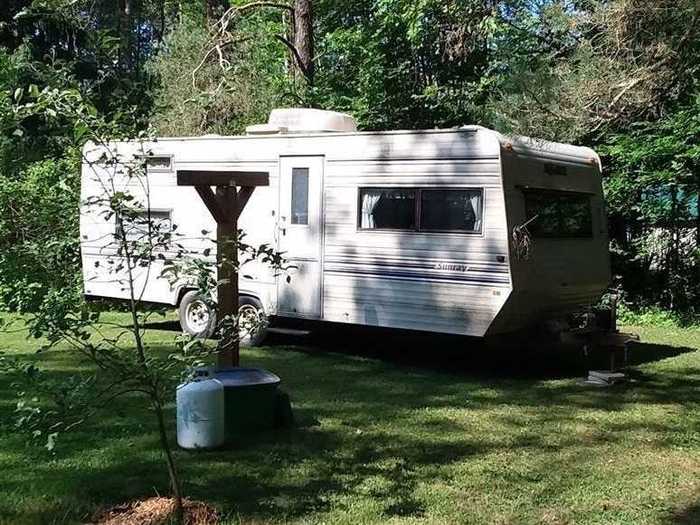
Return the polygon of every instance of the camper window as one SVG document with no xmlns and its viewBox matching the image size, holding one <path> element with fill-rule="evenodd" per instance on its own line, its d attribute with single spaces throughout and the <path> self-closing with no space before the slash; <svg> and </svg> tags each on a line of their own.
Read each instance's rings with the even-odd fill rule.
<svg viewBox="0 0 700 525">
<path fill-rule="evenodd" d="M 292 168 L 292 175 L 291 211 L 291 224 L 304 225 L 308 225 L 308 208 L 309 168 Z"/>
<path fill-rule="evenodd" d="M 481 232 L 483 205 L 483 191 L 479 189 L 470 189 L 460 188 L 456 189 L 384 188 L 359 188 L 358 223 L 360 229 L 376 230 L 380 229 L 399 230 L 457 232 Z"/>
<path fill-rule="evenodd" d="M 481 230 L 482 214 L 482 191 L 475 189 L 451 189 L 427 190 L 420 190 L 421 199 L 420 230 L 460 231 L 477 232 Z"/>
<path fill-rule="evenodd" d="M 127 242 L 133 242 L 148 241 L 150 236 L 151 238 L 171 232 L 172 228 L 171 210 L 152 210 L 146 210 L 130 212 L 128 217 L 124 216 L 119 221 L 119 216 L 117 217 L 115 235 L 119 238 L 124 237 Z M 119 228 L 123 227 L 123 231 Z"/>
<path fill-rule="evenodd" d="M 416 190 L 410 189 L 388 188 L 361 188 L 359 195 L 359 218 L 360 228 L 367 229 L 395 229 L 414 230 L 416 223 L 416 212 L 415 208 L 416 198 Z"/>
<path fill-rule="evenodd" d="M 589 194 L 560 192 L 541 190 L 527 190 L 525 194 L 525 203 L 527 219 L 532 221 L 528 228 L 535 237 L 592 237 L 592 219 L 590 199 Z"/>
<path fill-rule="evenodd" d="M 150 173 L 153 172 L 172 172 L 172 157 L 169 155 L 160 155 L 156 156 L 150 155 L 147 156 L 143 155 L 137 155 L 136 158 L 145 161 L 146 170 Z"/>
</svg>

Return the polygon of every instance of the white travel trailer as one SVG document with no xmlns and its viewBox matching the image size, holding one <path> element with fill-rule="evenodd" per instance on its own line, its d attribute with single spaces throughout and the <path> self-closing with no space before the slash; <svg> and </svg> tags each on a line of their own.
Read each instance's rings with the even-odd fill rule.
<svg viewBox="0 0 700 525">
<path fill-rule="evenodd" d="M 215 222 L 193 187 L 177 187 L 176 170 L 269 171 L 269 186 L 257 188 L 238 221 L 250 244 L 271 243 L 296 267 L 289 280 L 256 263 L 243 267 L 239 283 L 243 306 L 262 309 L 266 315 L 477 336 L 512 332 L 593 305 L 607 287 L 610 277 L 607 228 L 599 157 L 589 148 L 507 136 L 479 126 L 419 131 L 358 132 L 350 116 L 316 110 L 274 110 L 267 125 L 252 126 L 244 136 L 209 136 L 112 143 L 111 147 L 125 164 L 147 151 L 147 178 L 151 215 L 167 226 L 175 223 L 183 239 L 198 239 L 202 230 L 215 231 Z M 114 233 L 114 223 L 84 204 L 81 216 L 82 260 L 86 296 L 126 299 L 128 292 L 98 262 L 113 254 L 103 241 Z M 179 307 L 184 330 L 200 333 L 208 320 L 187 282 L 172 286 L 160 276 L 160 262 L 136 275 L 144 300 Z M 89 161 L 83 165 L 82 199 L 97 195 L 109 170 L 98 161 L 105 150 L 88 144 L 83 152 Z M 135 194 L 143 191 L 143 185 L 121 181 Z M 182 241 L 195 250 L 199 241 Z"/>
</svg>

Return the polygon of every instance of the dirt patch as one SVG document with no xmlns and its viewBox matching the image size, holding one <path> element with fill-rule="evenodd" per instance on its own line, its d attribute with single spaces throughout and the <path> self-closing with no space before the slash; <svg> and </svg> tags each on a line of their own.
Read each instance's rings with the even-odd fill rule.
<svg viewBox="0 0 700 525">
<path fill-rule="evenodd" d="M 175 504 L 173 498 L 156 497 L 115 506 L 97 513 L 89 523 L 89 525 L 161 525 L 171 523 L 174 516 Z M 202 502 L 187 500 L 183 500 L 185 525 L 215 525 L 219 523 L 219 516 L 216 510 Z"/>
</svg>

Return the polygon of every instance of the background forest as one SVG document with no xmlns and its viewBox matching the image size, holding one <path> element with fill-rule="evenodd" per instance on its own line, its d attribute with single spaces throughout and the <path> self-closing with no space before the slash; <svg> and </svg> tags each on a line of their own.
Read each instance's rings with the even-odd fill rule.
<svg viewBox="0 0 700 525">
<path fill-rule="evenodd" d="M 609 214 L 615 288 L 633 311 L 666 311 L 679 320 L 693 321 L 700 311 L 700 84 L 700 8 L 695 0 L 504 0 L 282 0 L 274 1 L 202 0 L 5 0 L 0 8 L 0 308 L 31 312 L 46 306 L 55 293 L 80 295 L 78 220 L 80 149 L 90 129 L 110 136 L 228 134 L 241 132 L 247 124 L 264 122 L 271 107 L 306 106 L 350 112 L 363 130 L 428 128 L 478 124 L 509 132 L 592 146 L 602 155 Z"/>
</svg>

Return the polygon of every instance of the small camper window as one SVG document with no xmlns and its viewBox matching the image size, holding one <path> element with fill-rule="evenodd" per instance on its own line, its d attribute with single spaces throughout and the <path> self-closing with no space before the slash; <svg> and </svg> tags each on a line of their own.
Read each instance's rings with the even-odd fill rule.
<svg viewBox="0 0 700 525">
<path fill-rule="evenodd" d="M 148 172 L 170 172 L 172 169 L 172 160 L 171 156 L 167 155 L 162 155 L 158 156 L 144 156 L 146 168 Z"/>
<path fill-rule="evenodd" d="M 115 234 L 120 241 L 123 237 L 127 242 L 141 242 L 149 240 L 149 236 L 153 239 L 172 231 L 171 210 L 152 210 L 142 210 L 129 213 L 129 216 L 124 216 L 120 221 L 117 215 Z"/>
<path fill-rule="evenodd" d="M 361 229 L 397 229 L 414 230 L 416 223 L 416 190 L 412 189 L 388 188 L 361 188 L 359 194 L 359 223 Z"/>
<path fill-rule="evenodd" d="M 525 195 L 525 200 L 527 219 L 532 221 L 528 227 L 531 233 L 537 237 L 592 237 L 592 217 L 590 199 L 589 194 L 536 190 L 526 190 Z"/>
<path fill-rule="evenodd" d="M 308 206 L 309 168 L 293 168 L 292 173 L 291 211 L 291 224 L 304 225 L 308 225 Z"/>
<path fill-rule="evenodd" d="M 477 232 L 481 230 L 483 208 L 482 203 L 482 191 L 477 189 L 420 189 L 421 199 L 420 230 L 427 230 Z"/>
</svg>

